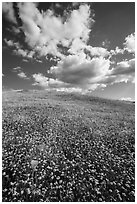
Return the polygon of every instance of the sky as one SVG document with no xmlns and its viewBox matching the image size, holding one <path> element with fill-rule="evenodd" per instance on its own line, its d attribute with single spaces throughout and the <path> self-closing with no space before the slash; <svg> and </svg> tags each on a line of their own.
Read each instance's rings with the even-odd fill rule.
<svg viewBox="0 0 137 204">
<path fill-rule="evenodd" d="M 131 100 L 135 100 L 135 3 L 131 2 L 104 2 L 84 3 L 72 2 L 53 3 L 43 2 L 39 3 L 27 2 L 22 3 L 2 2 L 2 82 L 3 90 L 16 90 L 25 89 L 52 90 L 70 92 L 90 93 L 96 96 L 113 99 Z"/>
</svg>

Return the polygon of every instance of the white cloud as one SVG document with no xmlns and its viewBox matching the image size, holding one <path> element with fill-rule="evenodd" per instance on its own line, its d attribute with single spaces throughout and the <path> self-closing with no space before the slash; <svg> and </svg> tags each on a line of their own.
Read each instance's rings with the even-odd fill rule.
<svg viewBox="0 0 137 204">
<path fill-rule="evenodd" d="M 21 69 L 22 68 L 18 66 L 12 69 L 15 71 L 20 71 Z"/>
<path fill-rule="evenodd" d="M 24 59 L 21 61 L 25 62 L 29 62 L 29 60 L 28 59 Z"/>
<path fill-rule="evenodd" d="M 8 40 L 5 38 L 4 40 L 6 44 L 10 47 L 16 47 L 18 50 L 20 48 L 20 44 L 17 42 L 12 41 L 14 40 Z"/>
<path fill-rule="evenodd" d="M 122 61 L 118 63 L 117 62 L 117 66 L 111 70 L 111 75 L 128 75 L 134 73 L 135 73 L 135 59 L 132 59 L 128 61 Z"/>
<path fill-rule="evenodd" d="M 91 56 L 100 56 L 104 57 L 108 56 L 109 52 L 105 48 L 99 47 L 93 47 L 87 44 L 89 37 L 89 33 L 91 32 L 91 28 L 94 22 L 93 15 L 95 14 L 91 13 L 90 5 L 84 4 L 79 5 L 78 9 L 74 9 L 67 14 L 67 17 L 55 15 L 54 10 L 48 9 L 45 13 L 44 11 L 40 12 L 37 7 L 37 4 L 29 2 L 27 3 L 18 3 L 19 12 L 19 16 L 22 21 L 22 26 L 21 28 L 25 35 L 25 39 L 28 45 L 33 49 L 33 53 L 36 53 L 39 57 L 46 56 L 50 54 L 61 59 L 64 59 L 66 55 L 63 50 L 63 47 L 59 48 L 58 46 L 63 46 L 67 48 L 70 54 L 75 54 L 80 55 L 85 52 L 85 49 L 89 51 Z M 13 52 L 20 55 L 24 57 L 30 57 L 30 54 L 27 55 L 26 50 L 23 50 L 21 47 L 17 50 Z"/>
<path fill-rule="evenodd" d="M 16 49 L 18 50 L 14 50 L 14 53 L 17 55 L 21 55 L 19 56 L 26 57 L 27 55 L 27 51 L 22 49 Z"/>
<path fill-rule="evenodd" d="M 106 85 L 102 84 L 95 83 L 93 84 L 89 84 L 87 89 L 83 88 L 82 86 L 80 87 L 79 85 L 75 84 L 68 83 L 61 81 L 60 80 L 46 77 L 43 74 L 39 73 L 37 74 L 33 74 L 32 76 L 35 82 L 31 85 L 38 86 L 39 86 L 45 89 L 54 89 L 58 91 L 72 92 L 76 92 L 87 93 L 89 91 L 94 90 L 100 87 L 103 88 L 101 87 L 106 87 Z"/>
<path fill-rule="evenodd" d="M 100 56 L 105 57 L 109 56 L 109 53 L 106 48 L 100 47 L 98 47 L 86 46 L 86 49 L 90 52 L 91 56 Z"/>
<path fill-rule="evenodd" d="M 15 24 L 17 24 L 17 23 L 14 11 L 13 4 L 12 2 L 3 2 L 2 5 L 2 11 L 5 15 L 6 18 L 10 21 Z"/>
<path fill-rule="evenodd" d="M 92 60 L 88 60 L 83 57 L 84 58 L 80 58 L 77 56 L 68 56 L 63 60 L 58 63 L 57 66 L 51 67 L 51 70 L 50 68 L 49 73 L 59 80 L 65 82 L 63 83 L 68 83 L 74 86 L 78 86 L 82 88 L 90 88 L 92 84 L 97 84 L 98 81 L 104 76 L 108 73 L 109 69 L 110 62 L 109 61 L 101 57 L 99 58 L 93 58 Z"/>
<path fill-rule="evenodd" d="M 125 45 L 125 50 L 126 50 L 131 53 L 135 53 L 135 33 L 129 35 L 125 38 L 124 47 Z"/>
<path fill-rule="evenodd" d="M 63 56 L 59 49 L 58 50 L 58 45 L 69 46 L 71 42 L 72 43 L 74 44 L 73 42 L 76 38 L 80 41 L 81 45 L 83 41 L 84 44 L 88 39 L 90 31 L 90 26 L 91 26 L 93 21 L 94 21 L 90 16 L 90 7 L 87 5 L 80 5 L 78 10 L 72 10 L 65 21 L 64 22 L 64 17 L 56 16 L 53 11 L 49 9 L 45 12 L 40 13 L 40 11 L 35 7 L 37 6 L 33 3 L 18 3 L 19 11 L 19 15 L 21 19 L 23 24 L 22 29 L 25 35 L 27 44 L 39 52 L 40 56 L 46 56 L 47 54 L 51 54 L 58 57 L 62 58 Z"/>
<path fill-rule="evenodd" d="M 113 55 L 124 54 L 124 52 L 125 50 L 120 48 L 117 46 L 114 50 L 110 50 L 110 54 Z"/>
<path fill-rule="evenodd" d="M 33 85 L 37 85 L 43 87 L 47 87 L 48 85 L 48 78 L 44 76 L 40 73 L 36 74 L 33 74 L 32 77 L 34 78 L 35 82 Z"/>
<path fill-rule="evenodd" d="M 20 72 L 16 75 L 23 79 L 29 79 L 24 72 L 20 71 L 22 72 Z"/>
<path fill-rule="evenodd" d="M 123 55 L 125 52 L 126 51 L 130 52 L 128 53 L 133 53 L 134 55 L 135 51 L 135 33 L 129 35 L 125 38 L 125 42 L 123 43 L 124 47 L 122 49 L 117 46 L 114 50 L 110 50 L 110 52 L 111 56 L 121 54 Z"/>
<path fill-rule="evenodd" d="M 133 59 L 126 61 L 122 61 L 116 64 L 116 66 L 110 70 L 109 70 L 108 74 L 103 78 L 105 79 L 101 79 L 100 83 L 103 83 L 109 85 L 107 84 L 111 84 L 123 82 L 127 83 L 128 82 L 134 83 L 135 81 L 135 59 Z"/>
<path fill-rule="evenodd" d="M 25 57 L 29 59 L 35 58 L 34 57 L 34 56 L 36 52 L 32 50 L 30 51 L 23 49 L 21 45 L 17 42 L 15 42 L 11 40 L 4 39 L 5 43 L 10 47 L 14 47 L 15 49 L 14 48 L 13 53 L 20 56 Z"/>
<path fill-rule="evenodd" d="M 24 79 L 28 80 L 29 79 L 25 73 L 23 72 L 21 67 L 20 66 L 16 66 L 18 67 L 14 67 L 13 70 L 12 68 L 13 72 L 16 72 L 18 77 Z"/>
<path fill-rule="evenodd" d="M 130 97 L 123 97 L 119 100 L 126 101 L 132 101 L 134 100 Z"/>
<path fill-rule="evenodd" d="M 9 46 L 14 46 L 14 42 L 11 40 L 4 39 L 5 43 Z"/>
<path fill-rule="evenodd" d="M 20 56 L 24 57 L 28 59 L 35 59 L 34 54 L 35 56 L 35 51 L 30 51 L 19 48 L 20 49 L 17 49 L 13 51 L 14 53 L 15 54 L 19 56 Z"/>
<path fill-rule="evenodd" d="M 71 91 L 83 92 L 92 91 L 98 88 L 104 88 L 108 85 L 116 83 L 125 82 L 125 83 L 130 82 L 134 83 L 135 79 L 134 73 L 135 71 L 135 59 L 132 59 L 128 61 L 124 61 L 117 63 L 116 67 L 110 70 L 109 67 L 110 67 L 110 63 L 109 59 L 107 59 L 100 57 L 95 57 L 91 60 L 85 58 L 84 55 L 81 57 L 74 55 L 72 56 L 68 56 L 64 59 L 58 62 L 57 66 L 55 66 L 51 67 L 48 73 L 49 73 L 51 78 L 44 76 L 40 73 L 38 74 L 34 74 L 33 77 L 35 81 L 34 85 L 37 85 L 46 88 L 51 88 L 62 91 L 73 92 Z"/>
<path fill-rule="evenodd" d="M 5 43 L 10 47 L 15 47 L 14 52 L 17 55 L 21 56 L 26 59 L 34 59 L 38 62 L 42 62 L 41 59 L 44 55 L 46 59 L 51 55 L 50 60 L 56 61 L 56 65 L 50 68 L 48 75 L 44 76 L 42 73 L 33 74 L 34 84 L 32 84 L 46 88 L 55 88 L 59 90 L 73 91 L 94 90 L 98 88 L 105 87 L 109 84 L 124 82 L 128 81 L 132 82 L 134 81 L 135 63 L 135 59 L 120 62 L 118 63 L 113 63 L 115 59 L 112 61 L 111 57 L 116 58 L 119 53 L 123 55 L 126 51 L 134 53 L 135 49 L 134 43 L 135 39 L 134 34 L 127 36 L 124 43 L 124 48 L 117 47 L 113 50 L 108 51 L 107 48 L 110 43 L 107 39 L 102 44 L 103 47 L 94 47 L 88 44 L 89 43 L 89 35 L 92 30 L 91 29 L 94 22 L 93 16 L 95 15 L 91 13 L 90 5 L 86 4 L 80 4 L 71 8 L 71 11 L 64 11 L 64 15 L 60 16 L 55 14 L 54 10 L 50 9 L 43 11 L 38 10 L 36 3 L 26 2 L 24 3 L 17 3 L 17 7 L 19 8 L 19 17 L 22 22 L 22 26 L 19 28 L 24 33 L 25 41 L 28 46 L 28 49 L 24 48 L 19 43 L 5 39 Z M 24 72 L 20 71 L 17 76 L 25 79 L 27 77 Z M 58 8 L 61 4 L 56 4 Z M 110 71 L 110 66 L 114 66 Z"/>
<path fill-rule="evenodd" d="M 37 59 L 36 61 L 40 63 L 42 63 L 42 60 Z"/>
<path fill-rule="evenodd" d="M 45 77 L 43 74 L 39 73 L 37 74 L 33 74 L 32 77 L 34 78 L 35 82 L 33 85 L 35 85 L 45 88 L 53 88 L 57 87 L 56 88 L 60 87 L 64 87 L 65 85 L 66 84 L 56 79 Z"/>
</svg>

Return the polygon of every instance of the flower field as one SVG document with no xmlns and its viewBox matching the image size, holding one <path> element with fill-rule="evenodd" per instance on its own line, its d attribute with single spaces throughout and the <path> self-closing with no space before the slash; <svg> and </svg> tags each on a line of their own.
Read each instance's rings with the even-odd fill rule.
<svg viewBox="0 0 137 204">
<path fill-rule="evenodd" d="M 2 201 L 5 202 L 60 202 L 97 202 L 134 202 L 135 200 L 135 104 L 126 102 L 108 100 L 95 97 L 76 94 L 55 93 L 55 92 L 34 91 L 32 92 L 3 92 L 2 141 Z"/>
</svg>

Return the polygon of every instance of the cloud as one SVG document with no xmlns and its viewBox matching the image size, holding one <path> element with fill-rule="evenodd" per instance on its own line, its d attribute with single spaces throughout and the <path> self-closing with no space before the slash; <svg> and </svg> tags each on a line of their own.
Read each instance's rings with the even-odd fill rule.
<svg viewBox="0 0 137 204">
<path fill-rule="evenodd" d="M 17 42 L 12 41 L 14 40 L 8 40 L 5 38 L 4 40 L 6 44 L 10 47 L 16 47 L 16 49 L 19 49 L 20 48 L 20 44 Z"/>
<path fill-rule="evenodd" d="M 126 61 L 122 61 L 116 64 L 116 66 L 112 68 L 104 78 L 105 79 L 101 79 L 100 83 L 107 84 L 112 84 L 116 83 L 125 82 L 125 83 L 130 82 L 134 83 L 135 81 L 135 59 L 133 59 Z"/>
<path fill-rule="evenodd" d="M 74 9 L 67 14 L 67 17 L 55 15 L 54 10 L 48 9 L 45 13 L 44 11 L 40 12 L 36 6 L 38 6 L 34 3 L 18 3 L 19 12 L 19 16 L 22 22 L 22 26 L 21 28 L 25 36 L 25 40 L 30 48 L 34 50 L 32 51 L 37 54 L 38 57 L 46 56 L 50 54 L 63 60 L 66 56 L 67 52 L 70 54 L 74 54 L 78 55 L 85 51 L 90 53 L 90 56 L 97 56 L 108 57 L 109 53 L 106 48 L 100 47 L 93 47 L 87 44 L 93 23 L 95 22 L 93 18 L 95 14 L 91 13 L 90 5 L 84 4 L 79 5 L 78 9 Z M 30 55 L 26 53 L 26 50 L 23 51 L 20 47 L 20 49 L 13 52 L 20 55 L 24 57 L 29 57 Z M 65 47 L 67 51 L 63 48 Z"/>
<path fill-rule="evenodd" d="M 66 86 L 64 85 L 66 84 L 56 79 L 46 77 L 41 73 L 37 73 L 39 74 L 33 74 L 32 76 L 35 81 L 36 82 L 32 85 L 36 85 L 44 88 L 54 88 L 56 87 L 57 88 Z"/>
<path fill-rule="evenodd" d="M 55 66 L 50 67 L 48 73 L 45 73 L 45 77 L 42 73 L 34 74 L 32 75 L 35 85 L 45 88 L 50 88 L 69 91 L 83 91 L 94 90 L 98 88 L 105 87 L 110 84 L 130 81 L 132 83 L 135 79 L 134 75 L 135 69 L 135 60 L 133 59 L 117 63 L 116 59 L 119 54 L 123 55 L 128 52 L 133 53 L 135 50 L 134 42 L 135 38 L 134 34 L 129 35 L 125 38 L 124 47 L 122 48 L 117 47 L 113 50 L 107 50 L 110 43 L 107 39 L 101 43 L 103 47 L 93 47 L 90 38 L 90 34 L 92 31 L 92 27 L 94 23 L 94 15 L 89 5 L 84 3 L 70 6 L 68 11 L 66 9 L 62 15 L 57 15 L 53 9 L 49 9 L 44 11 L 38 9 L 38 4 L 30 2 L 20 3 L 17 3 L 18 11 L 18 15 L 21 21 L 22 26 L 14 30 L 18 33 L 19 31 L 23 32 L 25 41 L 25 48 L 20 43 L 5 39 L 5 42 L 9 47 L 14 48 L 14 53 L 19 56 L 21 56 L 26 59 L 34 59 L 38 62 L 42 62 L 43 56 L 50 61 L 54 61 Z M 27 77 L 25 73 L 20 70 L 18 76 L 25 79 Z M 62 5 L 57 3 L 56 7 Z"/>
<path fill-rule="evenodd" d="M 68 83 L 74 86 L 78 86 L 82 88 L 90 88 L 92 84 L 97 84 L 100 79 L 105 75 L 106 75 L 109 70 L 109 66 L 110 64 L 109 60 L 107 60 L 101 57 L 99 58 L 93 58 L 92 60 L 88 60 L 83 57 L 84 58 L 80 58 L 77 56 L 68 56 L 63 60 L 58 63 L 57 66 L 51 67 L 51 69 L 49 71 L 50 75 L 51 74 L 60 81 L 63 81 L 64 83 Z"/>
<path fill-rule="evenodd" d="M 135 53 L 135 33 L 129 35 L 125 38 L 124 47 L 125 45 L 125 50 L 126 50 L 130 53 Z"/>
<path fill-rule="evenodd" d="M 18 77 L 24 79 L 28 80 L 29 79 L 25 73 L 23 72 L 21 67 L 20 66 L 16 66 L 18 67 L 14 67 L 13 70 L 12 68 L 13 72 L 16 72 Z"/>
<path fill-rule="evenodd" d="M 36 61 L 39 63 L 42 63 L 42 60 L 37 59 Z"/>
<path fill-rule="evenodd" d="M 135 67 L 135 59 L 132 59 L 128 61 L 122 61 L 116 64 L 116 66 L 110 70 L 110 60 L 102 57 L 95 57 L 91 59 L 86 59 L 85 56 L 87 55 L 83 55 L 80 57 L 75 55 L 71 56 L 71 55 L 65 58 L 57 63 L 57 66 L 52 66 L 48 72 L 49 75 L 50 73 L 50 78 L 46 77 L 39 73 L 40 74 L 34 74 L 33 77 L 35 80 L 35 85 L 37 85 L 43 87 L 51 88 L 55 88 L 59 90 L 67 91 L 71 92 L 72 91 L 89 91 L 94 90 L 98 88 L 104 88 L 108 85 L 116 83 L 125 82 L 133 82 L 135 81 L 134 77 Z"/>
<path fill-rule="evenodd" d="M 29 62 L 29 60 L 28 59 L 24 59 L 21 61 L 25 62 Z"/>
<path fill-rule="evenodd" d="M 10 47 L 14 47 L 15 49 L 14 48 L 13 53 L 20 56 L 25 57 L 29 59 L 30 59 L 34 58 L 35 52 L 36 51 L 30 50 L 31 51 L 24 49 L 22 49 L 22 46 L 17 42 L 15 42 L 11 40 L 4 39 L 5 43 Z"/>
<path fill-rule="evenodd" d="M 27 57 L 27 52 L 28 54 L 27 50 L 24 50 L 20 48 L 18 49 L 13 51 L 14 53 L 15 54 L 23 57 Z"/>
<path fill-rule="evenodd" d="M 123 48 L 119 48 L 118 45 L 114 50 L 110 50 L 110 52 L 111 56 L 121 54 L 123 55 L 125 52 L 126 51 L 130 53 L 133 53 L 134 55 L 135 51 L 135 33 L 129 35 L 125 38 L 125 42 L 123 43 L 124 47 Z"/>
<path fill-rule="evenodd" d="M 35 82 L 33 85 L 37 85 L 43 87 L 47 87 L 48 85 L 48 78 L 44 76 L 42 75 L 44 74 L 39 73 L 37 74 L 33 74 L 32 77 L 34 78 Z"/>
<path fill-rule="evenodd" d="M 111 70 L 111 75 L 128 75 L 134 73 L 135 73 L 135 59 L 132 59 L 128 61 L 122 61 L 118 63 L 117 62 L 117 66 Z"/>
<path fill-rule="evenodd" d="M 64 82 L 57 79 L 50 78 L 45 76 L 41 73 L 37 73 L 39 74 L 33 74 L 32 76 L 35 82 L 31 85 L 36 86 L 38 86 L 45 89 L 53 89 L 57 91 L 73 92 L 77 92 L 86 93 L 89 91 L 94 90 L 98 88 L 102 87 L 102 88 L 106 86 L 106 85 L 95 83 L 97 84 L 89 84 L 91 85 L 87 88 L 89 89 L 84 89 L 83 87 L 79 87 L 76 83 L 75 85 L 73 84 Z"/>
<path fill-rule="evenodd" d="M 58 57 L 63 58 L 63 55 L 59 49 L 58 46 L 65 46 L 69 47 L 72 42 L 77 38 L 81 43 L 81 44 L 87 42 L 89 36 L 90 30 L 90 28 L 94 21 L 91 16 L 90 7 L 89 5 L 80 5 L 78 10 L 72 10 L 68 15 L 66 20 L 64 16 L 56 16 L 53 10 L 48 9 L 45 13 L 44 11 L 40 12 L 36 7 L 36 4 L 32 3 L 18 3 L 19 13 L 20 18 L 22 21 L 22 31 L 23 31 L 25 35 L 25 39 L 29 46 L 34 49 L 38 52 L 40 56 L 46 56 L 47 54 L 51 54 Z"/>
<path fill-rule="evenodd" d="M 24 72 L 20 71 L 22 72 L 20 72 L 16 75 L 23 79 L 29 79 Z"/>
<path fill-rule="evenodd" d="M 18 66 L 12 69 L 16 72 L 21 70 L 21 68 L 22 67 Z"/>
<path fill-rule="evenodd" d="M 109 56 L 109 53 L 106 48 L 100 47 L 98 47 L 86 46 L 86 49 L 90 52 L 91 56 L 100 56 L 105 57 Z"/>
<path fill-rule="evenodd" d="M 125 101 L 132 101 L 134 100 L 130 97 L 123 97 L 121 98 L 120 99 L 120 100 Z"/>
<path fill-rule="evenodd" d="M 13 47 L 14 49 L 13 48 L 13 53 L 16 55 L 21 56 L 28 59 L 35 59 L 36 61 L 39 59 L 35 58 L 38 56 L 36 56 L 36 52 L 32 50 L 23 49 L 21 45 L 17 42 L 15 42 L 11 40 L 4 39 L 4 40 L 8 47 Z"/>
<path fill-rule="evenodd" d="M 12 2 L 3 2 L 2 5 L 2 11 L 7 19 L 8 20 L 13 23 L 16 24 L 17 24 L 17 23 L 14 11 L 13 4 Z"/>
<path fill-rule="evenodd" d="M 110 50 L 110 54 L 113 55 L 124 54 L 125 50 L 120 48 L 117 46 L 114 50 Z"/>
<path fill-rule="evenodd" d="M 17 5 L 19 9 L 19 16 L 22 22 L 22 27 L 19 28 L 23 31 L 25 36 L 25 40 L 29 47 L 29 48 L 33 50 L 33 55 L 36 54 L 40 58 L 49 54 L 59 58 L 63 59 L 69 54 L 74 54 L 78 55 L 85 52 L 85 50 L 89 52 L 91 56 L 100 56 L 104 57 L 108 56 L 109 52 L 105 48 L 99 47 L 93 47 L 87 44 L 93 23 L 95 22 L 93 18 L 94 14 L 92 13 L 89 5 L 85 4 L 80 4 L 77 9 L 71 8 L 72 10 L 67 13 L 67 16 L 65 10 L 63 16 L 57 16 L 53 10 L 49 9 L 45 12 L 46 11 L 39 11 L 36 3 L 27 2 L 29 3 L 18 3 Z M 24 50 L 20 47 L 13 51 L 18 55 L 29 58 L 31 55 Z"/>
</svg>

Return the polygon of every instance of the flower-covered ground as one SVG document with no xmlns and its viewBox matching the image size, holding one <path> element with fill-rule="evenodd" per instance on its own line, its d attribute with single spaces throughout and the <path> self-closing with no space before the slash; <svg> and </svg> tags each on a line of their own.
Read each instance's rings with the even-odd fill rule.
<svg viewBox="0 0 137 204">
<path fill-rule="evenodd" d="M 3 186 L 2 197 L 3 202 L 24 202 L 41 202 L 45 201 L 50 202 L 58 201 L 65 202 L 78 201 L 82 202 L 86 201 L 90 202 L 94 201 L 131 202 L 135 201 L 135 109 L 134 104 L 125 102 L 107 100 L 84 95 L 37 91 L 33 92 L 3 92 L 2 142 L 2 160 L 2 182 Z"/>
</svg>

